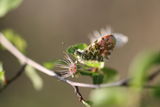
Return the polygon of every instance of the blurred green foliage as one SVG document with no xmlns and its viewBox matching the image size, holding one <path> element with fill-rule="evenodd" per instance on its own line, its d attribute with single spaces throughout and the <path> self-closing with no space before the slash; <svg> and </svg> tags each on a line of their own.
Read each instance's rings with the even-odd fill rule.
<svg viewBox="0 0 160 107">
<path fill-rule="evenodd" d="M 0 61 L 0 85 L 3 85 L 5 82 L 5 71 L 4 71 L 2 63 Z"/>
<path fill-rule="evenodd" d="M 49 62 L 44 62 L 43 65 L 45 67 L 48 69 L 53 69 L 55 66 L 55 61 L 47 61 Z"/>
<path fill-rule="evenodd" d="M 22 0 L 0 0 L 0 18 L 5 16 L 8 12 L 16 8 L 21 4 Z"/>
<path fill-rule="evenodd" d="M 34 88 L 37 90 L 41 90 L 43 86 L 43 82 L 42 78 L 38 75 L 37 71 L 32 67 L 28 65 L 25 70 L 26 70 L 26 74 L 30 79 L 32 83 Z"/>
<path fill-rule="evenodd" d="M 21 51 L 21 52 L 26 53 L 27 44 L 25 40 L 21 38 L 22 37 L 11 29 L 5 29 L 7 30 L 3 30 L 2 32 L 7 39 L 14 45 L 15 45 L 15 47 Z M 20 5 L 23 0 L 0 0 L 0 18 L 5 16 L 8 12 L 16 8 Z M 43 81 L 42 80 L 35 70 L 34 68 L 27 66 L 26 71 L 27 71 L 26 73 L 27 75 L 31 80 L 35 89 L 39 90 L 41 89 L 43 85 Z M 0 83 L 3 83 L 5 80 L 5 73 L 2 66 L 2 63 L 0 63 Z M 0 45 L 0 49 L 3 48 L 1 49 L 6 49 Z"/>
<path fill-rule="evenodd" d="M 160 64 L 160 52 L 158 51 L 153 51 L 149 52 L 145 51 L 138 55 L 137 56 L 134 60 L 130 67 L 130 76 L 132 79 L 131 84 L 134 88 L 135 86 L 137 91 L 137 88 L 142 90 L 144 85 L 148 84 L 147 83 L 147 78 L 149 75 L 149 73 L 148 73 L 150 69 L 151 68 L 158 64 Z M 126 103 L 130 102 L 132 99 L 132 96 L 130 96 L 131 99 L 125 99 L 128 98 L 127 95 L 128 94 L 130 94 L 122 88 L 109 88 L 105 89 L 105 88 L 103 89 L 97 89 L 92 91 L 90 95 L 90 98 L 94 105 L 93 107 L 108 107 L 106 106 L 113 107 L 127 107 Z M 112 73 L 114 76 L 117 72 L 113 70 L 107 70 L 107 67 L 102 69 L 108 73 L 108 75 L 106 78 L 106 79 L 112 77 Z M 158 84 L 158 87 L 156 87 L 152 89 L 154 94 L 153 95 L 158 98 L 160 97 L 160 88 Z M 129 93 L 132 94 L 136 92 L 132 90 L 133 93 Z M 134 98 L 136 96 L 135 94 Z M 104 70 L 105 68 L 106 70 Z"/>
<path fill-rule="evenodd" d="M 103 88 L 101 89 L 96 89 L 91 92 L 90 97 L 90 98 L 93 103 L 93 107 L 125 107 L 126 105 L 127 97 L 127 93 L 125 92 L 126 91 L 120 88 Z"/>
<path fill-rule="evenodd" d="M 2 32 L 7 39 L 14 45 L 17 46 L 15 47 L 21 51 L 21 52 L 26 53 L 27 44 L 25 40 L 24 39 L 23 40 L 21 36 L 12 30 L 10 29 L 5 29 L 7 30 L 3 30 Z"/>
<path fill-rule="evenodd" d="M 145 51 L 138 55 L 137 56 L 132 63 L 130 67 L 130 73 L 132 80 L 132 85 L 136 87 L 143 87 L 147 80 L 148 74 L 149 74 L 148 71 L 152 68 L 150 67 L 154 67 L 156 65 L 160 64 L 160 51 L 151 51 L 149 52 Z"/>
<path fill-rule="evenodd" d="M 3 30 L 2 32 L 7 39 L 18 49 L 22 52 L 26 54 L 27 52 L 26 53 L 27 44 L 25 40 L 24 39 L 23 40 L 21 36 L 14 31 L 10 29 L 5 29 L 7 30 Z M 42 89 L 43 85 L 43 81 L 39 75 L 38 75 L 37 71 L 33 68 L 29 66 L 26 67 L 26 72 L 25 72 L 27 76 L 32 81 L 33 85 L 33 87 L 37 90 L 38 90 Z M 4 72 L 1 72 L 1 79 L 3 79 Z M 2 47 L 3 50 L 6 48 Z M 2 65 L 1 68 L 2 70 Z"/>
</svg>

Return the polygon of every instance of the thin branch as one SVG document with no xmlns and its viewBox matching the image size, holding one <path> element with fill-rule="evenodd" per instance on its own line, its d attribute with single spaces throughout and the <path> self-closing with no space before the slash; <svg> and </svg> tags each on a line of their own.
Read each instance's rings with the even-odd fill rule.
<svg viewBox="0 0 160 107">
<path fill-rule="evenodd" d="M 110 87 L 117 86 L 121 84 L 121 81 L 115 82 L 116 83 L 106 84 L 97 85 L 91 84 L 81 83 L 68 80 L 64 78 L 63 78 L 55 73 L 55 72 L 44 67 L 36 62 L 25 56 L 13 45 L 9 42 L 11 41 L 8 41 L 2 33 L 0 33 L 0 42 L 2 45 L 4 47 L 19 60 L 21 64 L 26 64 L 31 66 L 39 71 L 48 75 L 49 76 L 51 76 L 56 78 L 72 86 L 84 87 L 89 88 L 97 88 L 106 87 Z"/>
<path fill-rule="evenodd" d="M 15 76 L 14 75 L 11 79 L 7 80 L 5 85 L 0 89 L 0 93 L 4 91 L 7 87 L 20 77 L 24 71 L 26 66 L 26 64 L 24 64 L 18 71 Z"/>
<path fill-rule="evenodd" d="M 80 92 L 79 87 L 75 86 L 73 86 L 75 93 L 81 103 L 85 105 L 87 107 L 91 107 L 91 104 L 90 104 L 85 100 Z"/>
<path fill-rule="evenodd" d="M 75 86 L 73 86 L 75 93 L 79 99 L 80 102 L 85 101 L 85 100 L 81 94 L 79 90 L 79 87 Z"/>
<path fill-rule="evenodd" d="M 155 79 L 155 77 L 159 75 L 160 74 L 160 70 L 158 70 L 153 73 L 148 77 L 148 81 L 151 81 Z"/>
<path fill-rule="evenodd" d="M 50 76 L 56 76 L 56 72 L 55 74 L 54 72 L 47 69 L 37 63 L 29 58 L 28 58 L 21 53 L 17 48 L 10 43 L 10 40 L 9 42 L 1 32 L 0 34 L 0 42 L 2 45 L 4 47 L 19 60 L 21 64 L 25 64 L 29 65 L 42 72 Z"/>
<path fill-rule="evenodd" d="M 99 88 L 110 87 L 125 86 L 126 84 L 127 82 L 128 84 L 128 79 L 122 80 L 115 82 L 104 84 L 97 85 L 84 83 L 75 82 L 70 80 L 68 80 L 64 78 L 63 78 L 55 73 L 55 72 L 44 67 L 31 59 L 25 56 L 14 46 L 8 41 L 2 33 L 0 33 L 0 42 L 2 45 L 4 47 L 19 60 L 21 64 L 26 64 L 31 66 L 39 71 L 48 75 L 49 76 L 55 77 L 56 78 L 72 86 L 75 86 L 87 88 Z"/>
</svg>

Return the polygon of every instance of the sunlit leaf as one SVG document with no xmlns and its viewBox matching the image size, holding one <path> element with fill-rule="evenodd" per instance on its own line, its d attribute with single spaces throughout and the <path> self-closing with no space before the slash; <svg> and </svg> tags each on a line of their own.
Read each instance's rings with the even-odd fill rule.
<svg viewBox="0 0 160 107">
<path fill-rule="evenodd" d="M 0 83 L 2 86 L 5 82 L 5 71 L 4 71 L 2 63 L 0 61 Z"/>
<path fill-rule="evenodd" d="M 43 86 L 43 82 L 42 78 L 38 75 L 37 71 L 32 67 L 31 66 L 27 66 L 26 69 L 26 75 L 28 76 L 32 83 L 34 88 L 37 90 L 41 90 Z"/>
<path fill-rule="evenodd" d="M 88 65 L 87 66 L 99 68 L 103 68 L 104 66 L 104 62 L 92 61 L 84 61 L 84 64 Z"/>
<path fill-rule="evenodd" d="M 20 35 L 19 35 L 12 30 L 10 29 L 9 29 L 2 31 L 2 32 L 6 38 L 18 48 L 21 52 L 25 52 L 26 50 L 27 45 L 24 39 L 21 38 Z"/>
<path fill-rule="evenodd" d="M 125 102 L 127 98 L 127 94 L 126 94 L 125 90 L 124 90 L 120 88 L 103 88 L 101 89 L 96 89 L 91 92 L 90 97 L 90 98 L 93 103 L 93 107 L 125 107 L 124 104 L 125 106 Z"/>
<path fill-rule="evenodd" d="M 138 87 L 142 87 L 145 83 L 147 79 L 148 75 L 148 72 L 147 71 L 152 67 L 155 65 L 160 64 L 160 54 L 159 50 L 158 52 L 151 51 L 153 52 L 144 52 L 140 54 L 136 57 L 131 65 L 130 70 L 130 71 L 132 78 L 132 84 L 137 87 L 138 85 Z"/>
<path fill-rule="evenodd" d="M 78 44 L 70 46 L 67 50 L 67 53 L 72 54 L 74 54 L 76 50 L 80 49 L 81 50 L 85 49 L 87 46 L 87 44 L 81 43 L 83 44 Z"/>
<path fill-rule="evenodd" d="M 22 1 L 23 0 L 0 0 L 0 17 L 4 17 L 2 16 L 7 15 L 5 14 L 9 12 L 9 11 L 18 7 Z"/>
</svg>

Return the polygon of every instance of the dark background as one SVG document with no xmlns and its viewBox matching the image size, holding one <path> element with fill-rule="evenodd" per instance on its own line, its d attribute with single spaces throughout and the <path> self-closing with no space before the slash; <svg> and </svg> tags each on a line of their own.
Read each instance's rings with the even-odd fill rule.
<svg viewBox="0 0 160 107">
<path fill-rule="evenodd" d="M 150 49 L 158 49 L 160 44 L 159 40 L 160 40 L 160 0 L 92 0 L 24 0 L 20 7 L 9 13 L 4 18 L 0 19 L 0 30 L 7 28 L 12 28 L 21 35 L 28 43 L 28 52 L 27 56 L 40 63 L 51 60 L 62 58 L 64 49 L 73 44 L 80 43 L 89 43 L 88 34 L 93 32 L 95 30 L 100 30 L 108 25 L 112 27 L 115 32 L 119 32 L 124 34 L 129 37 L 129 43 L 122 48 L 116 49 L 113 53 L 108 65 L 118 70 L 122 75 L 122 77 L 126 76 L 129 66 L 135 55 L 136 55 L 143 50 Z M 71 87 L 57 80 L 40 73 L 40 74 L 44 80 L 44 88 L 40 91 L 35 91 L 33 88 L 31 83 L 25 75 L 21 77 L 0 95 L 0 106 L 3 107 L 68 107 L 82 107 L 73 92 Z M 10 76 L 14 75 L 14 74 L 19 67 L 16 59 L 12 57 L 9 53 L 0 51 L 0 58 L 5 62 L 4 66 L 7 71 L 7 75 Z M 87 98 L 90 89 L 82 89 L 83 94 Z M 89 81 L 91 80 L 85 77 L 84 76 L 83 81 Z"/>
</svg>

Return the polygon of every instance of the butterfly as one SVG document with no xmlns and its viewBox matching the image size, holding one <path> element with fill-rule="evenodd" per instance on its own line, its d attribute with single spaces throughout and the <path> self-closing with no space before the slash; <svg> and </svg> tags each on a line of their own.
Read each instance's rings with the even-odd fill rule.
<svg viewBox="0 0 160 107">
<path fill-rule="evenodd" d="M 112 52 L 115 47 L 120 47 L 127 43 L 128 41 L 128 37 L 122 34 L 118 33 L 112 33 L 111 29 L 107 27 L 106 29 L 101 29 L 101 31 L 100 32 L 96 31 L 94 31 L 94 33 L 90 35 L 90 39 L 91 43 L 88 47 L 83 50 L 78 49 L 75 53 L 81 60 L 90 61 L 97 61 L 101 62 L 105 60 L 108 60 Z"/>
</svg>

